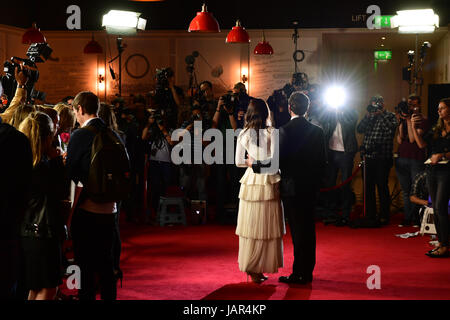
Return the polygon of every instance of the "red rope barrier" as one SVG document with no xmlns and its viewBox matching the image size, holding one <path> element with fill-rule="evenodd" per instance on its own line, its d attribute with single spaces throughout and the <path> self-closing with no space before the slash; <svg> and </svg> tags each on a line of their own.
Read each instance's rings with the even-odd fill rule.
<svg viewBox="0 0 450 320">
<path fill-rule="evenodd" d="M 320 189 L 320 192 L 327 192 L 338 189 L 347 184 L 354 178 L 361 168 L 361 165 L 358 166 L 358 167 L 349 178 L 344 181 L 340 184 L 329 188 L 324 188 Z"/>
</svg>

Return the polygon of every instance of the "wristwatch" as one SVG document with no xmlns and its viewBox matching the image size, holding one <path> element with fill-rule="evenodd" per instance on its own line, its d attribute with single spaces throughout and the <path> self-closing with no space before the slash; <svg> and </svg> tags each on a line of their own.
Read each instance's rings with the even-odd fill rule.
<svg viewBox="0 0 450 320">
<path fill-rule="evenodd" d="M 25 85 L 19 85 L 18 83 L 17 87 L 20 88 L 25 89 Z"/>
</svg>

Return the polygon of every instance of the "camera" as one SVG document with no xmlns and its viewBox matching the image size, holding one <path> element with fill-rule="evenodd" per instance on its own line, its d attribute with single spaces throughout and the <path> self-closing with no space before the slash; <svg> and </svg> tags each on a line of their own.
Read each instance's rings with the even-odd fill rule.
<svg viewBox="0 0 450 320">
<path fill-rule="evenodd" d="M 174 76 L 174 73 L 172 69 L 168 67 L 169 68 L 157 69 L 156 72 L 156 78 L 157 82 L 156 87 L 157 90 L 169 88 L 169 81 L 168 79 L 173 76 Z"/>
<path fill-rule="evenodd" d="M 399 113 L 401 116 L 406 117 L 410 116 L 412 114 L 412 110 L 409 109 L 408 103 L 404 100 L 402 100 L 395 108 L 396 113 Z"/>
<path fill-rule="evenodd" d="M 26 54 L 28 58 L 27 59 L 16 57 L 12 57 L 8 60 L 4 62 L 4 70 L 5 74 L 1 79 L 1 84 L 4 90 L 4 92 L 10 99 L 14 96 L 17 85 L 15 78 L 15 71 L 17 67 L 28 79 L 26 86 L 28 101 L 26 102 L 31 102 L 36 99 L 44 101 L 46 96 L 46 94 L 40 91 L 34 90 L 34 84 L 39 80 L 39 72 L 36 63 L 42 63 L 49 58 L 53 50 L 50 47 L 47 43 L 32 43 L 28 49 Z"/>
<path fill-rule="evenodd" d="M 371 102 L 367 107 L 367 111 L 370 113 L 374 113 L 379 111 L 383 109 L 383 105 L 384 101 L 382 97 L 380 96 L 376 96 L 372 98 L 371 99 L 370 103 Z"/>
<path fill-rule="evenodd" d="M 154 111 L 151 111 L 149 119 L 154 119 L 154 120 L 157 125 L 163 125 L 164 121 L 161 111 L 157 110 L 152 110 Z"/>
<path fill-rule="evenodd" d="M 307 73 L 300 72 L 296 72 L 298 73 L 294 73 L 292 77 L 292 85 L 301 89 L 299 90 L 307 90 L 309 86 L 308 77 L 306 74 Z"/>
<path fill-rule="evenodd" d="M 226 109 L 233 110 L 237 108 L 239 101 L 239 94 L 235 93 L 231 92 L 233 91 L 228 91 L 227 94 L 224 95 L 220 98 L 224 101 L 224 105 Z"/>
</svg>

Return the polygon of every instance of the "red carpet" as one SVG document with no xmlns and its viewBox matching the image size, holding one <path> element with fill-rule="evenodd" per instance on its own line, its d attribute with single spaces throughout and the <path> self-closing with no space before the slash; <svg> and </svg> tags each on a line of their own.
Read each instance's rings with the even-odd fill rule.
<svg viewBox="0 0 450 320">
<path fill-rule="evenodd" d="M 121 267 L 124 273 L 123 288 L 118 290 L 118 299 L 155 300 L 198 300 L 202 299 L 239 300 L 253 299 L 262 300 L 304 299 L 321 300 L 434 299 L 432 300 L 450 299 L 450 259 L 432 259 L 423 254 L 430 249 L 428 236 L 401 239 L 394 234 L 418 231 L 418 228 L 400 228 L 394 225 L 376 229 L 352 229 L 345 227 L 325 226 L 318 221 L 317 226 L 317 260 L 313 284 L 306 286 L 281 284 L 277 280 L 280 275 L 287 275 L 291 272 L 292 256 L 292 247 L 289 232 L 284 238 L 284 247 L 285 267 L 277 274 L 268 274 L 269 280 L 261 285 L 246 282 L 246 275 L 238 270 L 237 258 L 238 248 L 238 237 L 234 234 L 235 226 L 220 226 L 216 225 L 155 227 L 122 223 L 123 250 Z M 381 289 L 368 290 L 366 283 L 369 276 L 366 272 L 369 265 L 378 265 L 381 270 Z"/>
</svg>

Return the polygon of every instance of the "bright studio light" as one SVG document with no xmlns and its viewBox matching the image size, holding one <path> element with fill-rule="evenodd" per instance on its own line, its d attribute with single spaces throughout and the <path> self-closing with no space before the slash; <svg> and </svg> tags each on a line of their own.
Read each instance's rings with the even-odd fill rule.
<svg viewBox="0 0 450 320">
<path fill-rule="evenodd" d="M 111 34 L 126 35 L 131 35 L 136 33 L 138 29 L 141 30 L 145 30 L 147 20 L 138 17 L 142 14 L 136 12 L 116 10 L 110 10 L 107 14 L 103 16 L 102 26 L 106 27 L 107 32 Z"/>
<path fill-rule="evenodd" d="M 337 109 L 338 108 L 342 107 L 346 101 L 346 93 L 344 89 L 344 88 L 337 86 L 333 86 L 328 88 L 325 92 L 325 100 L 326 104 Z"/>
<path fill-rule="evenodd" d="M 434 32 L 435 28 L 439 28 L 439 16 L 435 14 L 432 9 L 422 9 L 420 10 L 409 10 L 397 11 L 397 15 L 392 18 L 392 27 L 394 28 L 399 27 L 399 33 L 430 33 Z"/>
</svg>

